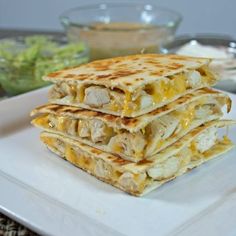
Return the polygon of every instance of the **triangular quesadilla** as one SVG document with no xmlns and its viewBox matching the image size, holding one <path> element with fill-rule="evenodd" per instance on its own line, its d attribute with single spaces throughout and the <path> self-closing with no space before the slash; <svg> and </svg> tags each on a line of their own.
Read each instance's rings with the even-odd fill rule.
<svg viewBox="0 0 236 236">
<path fill-rule="evenodd" d="M 81 168 L 101 180 L 117 187 L 133 195 L 140 196 L 145 194 L 165 183 L 201 164 L 219 155 L 228 151 L 234 146 L 227 136 L 219 137 L 218 129 L 227 126 L 235 124 L 236 121 L 226 120 L 209 122 L 194 129 L 169 147 L 163 150 L 148 160 L 143 160 L 137 163 L 134 163 L 105 152 L 58 134 L 47 132 L 42 132 L 41 139 L 47 146 L 51 150 L 55 153 L 64 158 L 73 164 Z"/>
<path fill-rule="evenodd" d="M 95 61 L 73 68 L 54 72 L 44 77 L 44 80 L 51 81 L 55 84 L 49 93 L 49 99 L 50 103 L 75 106 L 87 109 L 124 117 L 136 117 L 145 114 L 171 102 L 188 93 L 200 88 L 214 85 L 218 78 L 209 68 L 210 59 L 202 58 L 197 58 L 175 55 L 141 54 Z"/>
</svg>

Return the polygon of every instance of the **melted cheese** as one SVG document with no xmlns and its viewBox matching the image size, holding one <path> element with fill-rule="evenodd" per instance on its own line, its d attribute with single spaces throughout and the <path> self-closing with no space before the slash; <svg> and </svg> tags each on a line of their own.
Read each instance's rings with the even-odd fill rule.
<svg viewBox="0 0 236 236">
<path fill-rule="evenodd" d="M 232 141 L 226 136 L 224 136 L 222 140 L 218 140 L 214 146 L 208 150 L 203 153 L 205 159 L 207 159 L 211 157 L 216 154 L 224 151 L 226 146 L 228 146 L 233 145 Z"/>
<path fill-rule="evenodd" d="M 112 150 L 117 153 L 122 153 L 124 151 L 122 146 L 118 143 L 116 143 L 116 144 L 112 146 Z"/>
<path fill-rule="evenodd" d="M 45 128 L 49 127 L 49 122 L 48 115 L 46 114 L 44 115 L 42 115 L 34 119 L 34 123 L 40 126 Z"/>
<path fill-rule="evenodd" d="M 114 100 L 112 102 L 111 100 L 110 108 L 111 110 L 116 112 L 121 111 L 121 108 L 119 104 Z"/>
<path fill-rule="evenodd" d="M 118 112 L 122 111 L 122 114 L 128 116 L 134 111 L 140 110 L 140 102 L 142 94 L 140 91 L 143 90 L 152 96 L 153 102 L 153 106 L 159 103 L 164 102 L 178 95 L 183 93 L 187 90 L 188 86 L 186 73 L 181 73 L 177 74 L 169 77 L 168 81 L 160 80 L 151 84 L 147 84 L 144 88 L 138 88 L 134 93 L 128 92 L 130 91 L 125 91 L 125 97 L 123 103 L 123 107 L 119 104 L 112 100 L 108 107 L 113 111 Z M 80 85 L 78 86 L 74 85 L 70 85 L 70 94 L 69 94 L 72 98 L 78 100 L 81 104 L 84 100 L 85 90 L 89 85 Z M 214 75 L 207 66 L 203 66 L 203 67 L 196 70 L 201 74 L 202 83 L 206 85 L 213 85 L 216 80 Z M 135 95 L 138 96 L 136 99 Z"/>
<path fill-rule="evenodd" d="M 160 102 L 162 99 L 162 93 L 163 89 L 162 88 L 164 81 L 160 81 L 152 84 L 149 84 L 145 86 L 145 92 L 150 95 L 152 96 L 154 103 L 154 104 Z"/>
<path fill-rule="evenodd" d="M 85 94 L 85 88 L 87 88 L 83 85 L 81 85 L 77 87 L 76 99 L 81 103 L 83 102 Z"/>
<path fill-rule="evenodd" d="M 189 147 L 193 155 L 194 154 L 198 154 L 199 153 L 196 147 L 196 146 L 195 142 L 191 142 Z"/>
<path fill-rule="evenodd" d="M 144 156 L 144 150 L 140 151 L 134 150 L 135 151 L 134 156 L 135 158 L 139 158 Z"/>
<path fill-rule="evenodd" d="M 66 159 L 72 163 L 76 164 L 77 162 L 77 156 L 73 149 L 71 145 L 67 144 L 65 148 L 65 153 Z"/>
<path fill-rule="evenodd" d="M 148 94 L 152 96 L 154 102 L 154 106 L 156 103 L 163 102 L 168 99 L 170 99 L 177 95 L 185 92 L 187 87 L 186 84 L 186 77 L 183 73 L 172 76 L 168 81 L 163 80 L 156 82 L 152 84 L 149 84 L 145 86 L 145 90 Z"/>
<path fill-rule="evenodd" d="M 180 123 L 183 129 L 187 129 L 192 122 L 195 117 L 195 106 L 189 106 L 187 110 L 183 112 L 182 112 L 181 116 Z"/>
<path fill-rule="evenodd" d="M 56 127 L 58 131 L 65 131 L 66 127 L 66 122 L 67 118 L 66 117 L 62 117 L 61 116 L 57 117 L 58 122 L 57 127 Z"/>
<path fill-rule="evenodd" d="M 160 140 L 157 142 L 156 149 L 156 150 L 160 149 L 166 141 L 167 140 Z"/>
<path fill-rule="evenodd" d="M 130 107 L 130 103 L 132 100 L 132 96 L 130 92 L 129 91 L 125 91 L 125 98 L 124 102 L 123 113 L 124 115 L 128 115 L 132 112 L 132 108 Z"/>
<path fill-rule="evenodd" d="M 182 73 L 178 75 L 173 76 L 175 77 L 173 78 L 168 81 L 161 80 L 152 84 L 147 84 L 144 89 L 146 93 L 152 96 L 153 100 L 153 105 L 164 101 L 172 98 L 177 95 L 185 92 L 187 88 L 186 81 L 186 76 Z M 125 91 L 125 96 L 123 112 L 124 115 L 128 115 L 132 113 L 132 111 L 137 110 L 138 110 L 141 96 L 133 102 L 132 101 L 132 95 L 129 91 Z M 116 110 L 116 109 L 113 104 L 111 109 Z M 131 102 L 133 103 L 131 108 Z"/>
<path fill-rule="evenodd" d="M 77 97 L 77 89 L 76 85 L 71 85 L 71 91 L 70 89 L 71 94 L 74 99 Z"/>
<path fill-rule="evenodd" d="M 47 144 L 46 145 L 51 147 L 55 147 L 55 142 L 56 144 L 55 139 L 48 137 L 42 137 L 43 142 Z"/>
<path fill-rule="evenodd" d="M 185 76 L 182 72 L 182 74 L 178 75 L 176 79 L 174 81 L 173 87 L 176 89 L 177 93 L 184 93 L 186 90 L 187 85 L 186 82 L 186 74 Z"/>
</svg>

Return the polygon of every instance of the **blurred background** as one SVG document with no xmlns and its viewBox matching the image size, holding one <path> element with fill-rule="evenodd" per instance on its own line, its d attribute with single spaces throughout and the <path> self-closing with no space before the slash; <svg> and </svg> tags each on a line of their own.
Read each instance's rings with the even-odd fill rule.
<svg viewBox="0 0 236 236">
<path fill-rule="evenodd" d="M 173 53 L 190 56 L 213 58 L 212 66 L 220 76 L 220 81 L 216 86 L 221 89 L 236 93 L 236 27 L 235 0 L 200 0 L 196 1 L 182 0 L 131 0 L 127 1 L 107 0 L 39 0 L 0 0 L 0 98 L 19 94 L 48 85 L 41 77 L 51 72 L 95 60 L 125 55 L 141 53 Z M 101 3 L 108 3 L 107 5 Z"/>
<path fill-rule="evenodd" d="M 133 2 L 154 3 L 177 11 L 182 14 L 184 20 L 181 24 L 177 32 L 177 35 L 184 34 L 207 33 L 211 33 L 224 34 L 236 37 L 236 29 L 235 25 L 236 21 L 236 13 L 235 15 L 236 4 L 236 0 L 200 0 L 196 1 L 182 0 L 135 0 L 123 1 L 124 2 Z M 38 1 L 34 0 L 0 0 L 0 28 L 13 28 L 58 30 L 62 30 L 58 17 L 64 10 L 75 7 L 82 4 L 91 4 L 104 2 L 104 1 L 99 0 L 42 0 Z M 116 0 L 106 0 L 105 2 L 118 2 Z"/>
</svg>

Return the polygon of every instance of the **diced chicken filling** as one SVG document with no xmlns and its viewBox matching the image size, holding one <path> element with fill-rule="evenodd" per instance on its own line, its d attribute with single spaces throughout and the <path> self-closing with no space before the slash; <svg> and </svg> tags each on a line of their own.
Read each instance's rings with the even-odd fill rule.
<svg viewBox="0 0 236 236">
<path fill-rule="evenodd" d="M 148 139 L 147 153 L 145 154 L 150 155 L 151 155 L 151 153 L 155 152 L 156 148 L 158 148 L 158 142 L 161 146 L 163 140 L 165 140 L 169 138 L 173 133 L 179 129 L 179 120 L 175 117 L 172 115 L 168 115 L 168 114 L 164 116 L 159 118 L 159 119 L 153 121 L 147 126 L 146 131 Z"/>
<path fill-rule="evenodd" d="M 196 138 L 194 143 L 197 150 L 201 153 L 205 152 L 206 151 L 212 147 L 216 142 L 217 138 L 217 128 L 215 127 L 211 127 L 205 131 Z"/>
<path fill-rule="evenodd" d="M 97 119 L 93 119 L 91 120 L 81 120 L 79 121 L 78 130 L 78 134 L 80 137 L 87 138 L 91 139 L 94 143 L 103 142 L 101 143 L 106 143 L 113 135 L 113 129 L 107 126 L 103 121 Z"/>
<path fill-rule="evenodd" d="M 173 177 L 176 173 L 180 167 L 180 159 L 174 156 L 170 158 L 169 158 L 163 163 L 161 163 L 149 169 L 147 172 L 150 177 L 156 180 L 161 180 Z"/>
<path fill-rule="evenodd" d="M 108 178 L 112 176 L 112 167 L 106 163 L 104 163 L 106 162 L 102 160 L 98 160 L 96 163 L 94 170 L 95 174 L 99 177 L 106 178 Z"/>
<path fill-rule="evenodd" d="M 190 148 L 188 147 L 186 147 L 184 148 L 178 152 L 179 153 L 175 155 L 179 158 L 180 158 L 180 164 L 181 166 L 185 166 L 189 164 L 191 162 L 192 158 L 192 152 Z"/>
<path fill-rule="evenodd" d="M 188 72 L 187 73 L 188 83 L 191 88 L 195 88 L 200 86 L 201 84 L 201 78 L 202 80 L 201 74 L 197 71 L 190 71 Z"/>
<path fill-rule="evenodd" d="M 90 137 L 90 127 L 89 120 L 80 120 L 78 124 L 78 135 L 83 138 L 87 138 Z"/>
<path fill-rule="evenodd" d="M 92 107 L 94 107 L 98 108 L 103 106 L 104 105 L 109 103 L 110 102 L 110 98 L 108 89 L 97 86 L 91 86 L 87 88 L 86 87 L 85 92 L 84 103 Z"/>
<path fill-rule="evenodd" d="M 196 107 L 195 111 L 195 115 L 197 119 L 202 119 L 207 117 L 208 116 L 213 115 L 211 114 L 216 113 L 220 114 L 222 113 L 221 110 L 220 106 L 216 104 L 203 104 L 205 105 L 200 105 Z"/>
<path fill-rule="evenodd" d="M 104 122 L 100 120 L 95 119 L 90 121 L 91 125 L 91 137 L 92 141 L 96 143 L 97 142 L 101 142 L 110 138 L 113 132 L 112 128 L 107 127 L 107 126 Z"/>
<path fill-rule="evenodd" d="M 113 132 L 113 128 L 108 127 L 103 121 L 97 119 L 87 120 L 82 120 L 71 119 L 67 117 L 57 117 L 54 115 L 49 115 L 48 118 L 48 124 L 50 128 L 55 129 L 59 131 L 65 132 L 73 136 L 77 136 L 77 135 L 82 138 L 86 138 L 91 139 L 94 143 L 100 142 L 105 143 L 114 135 Z"/>
<path fill-rule="evenodd" d="M 220 105 L 216 103 L 217 104 L 207 104 L 194 106 L 190 104 L 188 108 L 182 108 L 169 114 L 165 115 L 157 120 L 155 120 L 148 125 L 146 129 L 146 133 L 148 134 L 148 139 L 149 141 L 146 150 L 146 155 L 151 155 L 163 145 L 163 141 L 167 140 L 180 132 L 184 129 L 188 128 L 192 124 L 193 120 L 197 119 L 201 120 L 208 119 L 211 115 L 218 114 L 218 115 L 222 114 Z"/>
<path fill-rule="evenodd" d="M 140 184 L 141 186 L 143 185 L 146 178 L 146 174 L 144 173 L 140 174 L 136 176 L 132 173 L 128 172 L 124 172 L 120 177 L 119 176 L 118 183 L 126 189 L 128 189 L 132 191 L 138 191 L 140 188 Z"/>
<path fill-rule="evenodd" d="M 187 108 L 181 108 L 176 114 L 176 110 L 172 113 L 163 116 L 153 121 L 145 127 L 145 131 L 143 132 L 130 133 L 126 131 L 117 131 L 113 128 L 108 126 L 102 121 L 98 119 L 87 119 L 89 120 L 81 119 L 82 120 L 71 119 L 67 117 L 58 117 L 54 115 L 49 115 L 48 118 L 49 122 L 48 124 L 50 128 L 67 133 L 73 136 L 78 136 L 90 140 L 94 143 L 106 144 L 110 152 L 114 153 L 121 154 L 135 158 L 142 158 L 144 155 L 151 156 L 164 145 L 167 140 L 177 134 L 182 130 L 183 122 L 186 126 L 186 122 L 190 125 L 193 119 L 204 119 L 216 112 L 220 115 L 221 109 L 219 104 L 203 104 L 205 105 L 190 106 L 194 113 L 190 115 Z M 203 145 L 199 140 L 200 146 Z M 200 150 L 205 150 L 204 148 L 200 148 Z M 206 145 L 210 142 L 209 140 Z"/>
<path fill-rule="evenodd" d="M 150 94 L 149 96 L 145 91 L 142 91 L 139 102 L 140 102 L 140 109 L 144 109 L 149 107 L 153 104 L 154 100 L 153 102 L 153 98 Z"/>
<path fill-rule="evenodd" d="M 170 115 L 165 115 L 158 120 L 158 124 L 155 124 L 153 125 L 157 127 L 155 128 L 154 127 L 153 133 L 155 132 L 154 130 L 156 129 L 156 132 L 160 135 L 162 139 L 166 139 L 172 135 L 174 133 L 178 126 L 179 122 L 176 118 Z"/>
<path fill-rule="evenodd" d="M 74 97 L 76 92 L 73 85 L 72 85 L 68 83 L 63 82 L 56 84 L 49 90 L 49 98 L 51 99 L 55 99 L 67 97 L 69 96 L 73 98 Z"/>
<path fill-rule="evenodd" d="M 217 128 L 215 127 L 211 127 L 199 135 L 191 142 L 189 146 L 184 148 L 175 156 L 173 156 L 169 158 L 162 163 L 160 163 L 153 167 L 148 170 L 147 172 L 150 177 L 156 180 L 161 180 L 170 178 L 174 176 L 179 170 L 182 166 L 186 166 L 192 161 L 197 160 L 202 157 L 202 154 L 210 149 L 216 144 L 217 140 Z M 194 145 L 194 149 L 192 148 Z"/>
<path fill-rule="evenodd" d="M 138 89 L 133 92 L 129 92 L 128 90 L 121 90 L 118 88 L 108 88 L 97 85 L 91 85 L 89 86 L 72 84 L 72 82 L 68 83 L 63 82 L 54 85 L 49 94 L 50 99 L 61 99 L 65 98 L 75 102 L 81 102 L 93 108 L 102 108 L 118 112 L 122 112 L 122 115 L 129 116 L 132 112 L 149 108 L 158 103 L 165 102 L 165 101 L 185 92 L 187 89 L 198 88 L 202 84 L 206 86 L 214 82 L 214 76 L 205 68 L 202 68 L 177 74 L 169 77 L 169 80 L 159 80 Z"/>
<path fill-rule="evenodd" d="M 143 156 L 143 152 L 147 142 L 143 134 L 139 133 L 141 132 L 134 134 L 125 132 L 125 133 L 118 134 L 112 137 L 109 142 L 108 145 L 109 148 L 114 152 L 114 151 L 117 153 L 123 153 L 128 156 L 141 157 Z"/>
</svg>

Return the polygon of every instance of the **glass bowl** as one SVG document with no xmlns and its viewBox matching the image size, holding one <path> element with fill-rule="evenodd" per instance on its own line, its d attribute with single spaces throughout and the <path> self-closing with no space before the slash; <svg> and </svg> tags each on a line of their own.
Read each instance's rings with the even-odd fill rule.
<svg viewBox="0 0 236 236">
<path fill-rule="evenodd" d="M 33 36 L 10 38 L 0 40 L 0 86 L 9 96 L 20 94 L 35 89 L 48 85 L 50 83 L 42 80 L 42 76 L 51 72 L 69 67 L 75 66 L 88 61 L 88 50 L 83 44 L 67 44 L 65 37 L 59 37 L 36 35 L 38 36 Z"/>
<path fill-rule="evenodd" d="M 91 60 L 140 53 L 156 53 L 167 43 L 169 43 L 173 40 L 175 32 L 181 21 L 181 15 L 174 11 L 156 6 L 152 4 L 132 3 L 105 3 L 79 7 L 65 11 L 60 17 L 60 20 L 66 31 L 69 40 L 73 42 L 79 41 L 83 41 L 87 43 L 90 50 L 90 56 Z"/>
</svg>

